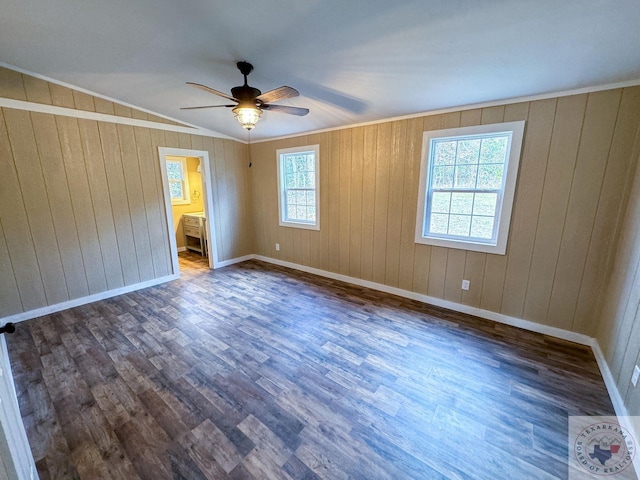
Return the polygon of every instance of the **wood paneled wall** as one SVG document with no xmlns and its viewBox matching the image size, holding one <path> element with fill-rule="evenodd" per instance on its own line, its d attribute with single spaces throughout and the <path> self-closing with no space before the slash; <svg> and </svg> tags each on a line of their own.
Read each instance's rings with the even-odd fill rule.
<svg viewBox="0 0 640 480">
<path fill-rule="evenodd" d="M 615 261 L 607 286 L 598 325 L 597 338 L 602 349 L 621 396 L 630 416 L 640 416 L 640 388 L 634 388 L 630 382 L 635 365 L 640 365 L 640 168 L 637 168 L 634 183 L 620 237 L 617 245 Z M 637 138 L 635 153 L 636 157 L 640 156 L 640 129 Z"/>
<path fill-rule="evenodd" d="M 158 146 L 208 150 L 212 164 L 212 191 L 217 223 L 217 245 L 220 261 L 253 253 L 251 220 L 248 210 L 249 186 L 248 151 L 246 146 L 233 141 L 118 124 L 3 108 L 0 115 L 0 317 L 7 316 L 166 276 L 172 273 L 168 239 L 169 232 L 163 197 L 158 150 Z M 102 100 L 41 81 L 3 69 L 0 92 L 24 92 L 24 98 L 71 108 L 79 108 L 79 103 L 90 103 L 112 114 L 122 109 L 114 104 L 101 106 Z"/>
<path fill-rule="evenodd" d="M 640 87 L 635 87 L 414 118 L 251 145 L 254 225 L 256 230 L 256 253 L 267 256 L 375 282 L 540 323 L 587 334 L 595 333 L 595 312 L 611 260 L 612 245 L 629 189 L 627 179 L 636 159 L 630 155 L 640 118 Z M 422 131 L 517 120 L 527 121 L 507 254 L 503 256 L 415 244 L 414 237 Z M 276 149 L 311 144 L 320 144 L 321 228 L 320 232 L 278 226 L 277 204 Z M 461 279 L 470 279 L 470 291 L 461 291 Z M 280 252 L 275 251 L 275 242 L 280 243 Z"/>
</svg>

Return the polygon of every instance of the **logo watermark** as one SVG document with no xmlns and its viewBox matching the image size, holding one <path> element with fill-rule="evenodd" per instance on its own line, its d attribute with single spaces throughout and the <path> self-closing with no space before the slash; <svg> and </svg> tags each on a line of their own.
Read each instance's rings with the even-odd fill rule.
<svg viewBox="0 0 640 480">
<path fill-rule="evenodd" d="M 638 417 L 624 417 L 624 423 L 617 417 L 579 416 L 569 416 L 569 479 L 573 480 L 610 478 L 614 480 L 633 480 L 637 479 L 633 464 L 638 444 L 633 432 L 639 430 L 630 426 L 639 426 Z"/>
</svg>

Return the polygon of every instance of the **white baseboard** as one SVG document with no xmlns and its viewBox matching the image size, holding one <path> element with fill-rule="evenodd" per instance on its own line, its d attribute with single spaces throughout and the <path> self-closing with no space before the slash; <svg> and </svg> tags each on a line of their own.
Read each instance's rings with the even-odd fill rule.
<svg viewBox="0 0 640 480">
<path fill-rule="evenodd" d="M 620 425 L 632 434 L 636 442 L 637 446 L 640 441 L 640 430 L 631 420 L 618 389 L 615 380 L 597 340 L 593 337 L 591 346 L 602 375 Z M 640 478 L 640 456 L 635 455 L 633 463 L 637 478 Z"/>
<path fill-rule="evenodd" d="M 101 300 L 128 293 L 160 284 L 180 278 L 178 273 L 154 279 L 87 296 L 48 306 L 4 317 L 0 321 L 1 323 L 11 322 L 16 323 L 72 308 Z"/>
<path fill-rule="evenodd" d="M 179 253 L 184 252 L 188 249 L 184 246 L 180 247 L 177 247 L 177 252 Z"/>
<path fill-rule="evenodd" d="M 314 268 L 259 255 L 253 255 L 254 259 L 294 269 L 372 289 L 433 305 L 491 320 L 500 323 L 509 325 L 588 346 L 592 346 L 592 338 L 586 335 L 498 313 L 422 294 L 378 283 Z"/>
<path fill-rule="evenodd" d="M 256 256 L 252 254 L 248 255 L 247 255 L 215 263 L 214 268 L 222 268 L 231 265 L 254 259 Z"/>
</svg>

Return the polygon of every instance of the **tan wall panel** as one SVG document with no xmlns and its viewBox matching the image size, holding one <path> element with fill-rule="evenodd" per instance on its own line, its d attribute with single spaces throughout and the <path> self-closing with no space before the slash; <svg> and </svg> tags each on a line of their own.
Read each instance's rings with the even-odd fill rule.
<svg viewBox="0 0 640 480">
<path fill-rule="evenodd" d="M 69 299 L 69 295 L 66 285 L 59 248 L 56 237 L 37 147 L 29 112 L 5 109 L 4 114 L 22 197 L 36 253 L 38 265 L 47 301 L 51 303 L 59 303 Z"/>
<path fill-rule="evenodd" d="M 96 220 L 96 224 L 107 284 L 108 289 L 114 289 L 124 286 L 124 281 L 122 267 L 115 229 L 111 198 L 109 193 L 103 156 L 97 122 L 88 120 L 78 120 L 83 151 L 86 162 L 88 180 L 94 216 Z"/>
<path fill-rule="evenodd" d="M 82 256 L 77 254 L 80 250 L 80 244 L 71 202 L 69 190 L 55 118 L 50 115 L 32 113 L 32 120 L 41 162 L 48 200 L 64 272 L 65 280 L 70 298 L 78 298 L 89 294 L 84 262 Z"/>
<path fill-rule="evenodd" d="M 124 180 L 129 206 L 136 255 L 140 279 L 142 281 L 154 279 L 154 270 L 152 258 L 148 222 L 144 198 L 134 130 L 132 126 L 117 125 L 118 136 L 124 171 Z"/>
<path fill-rule="evenodd" d="M 96 219 L 93 209 L 86 165 L 78 123 L 76 119 L 65 117 L 56 117 L 56 122 L 68 185 L 80 246 L 80 251 L 85 269 L 85 274 L 90 294 L 95 294 L 107 290 L 106 276 L 99 239 Z"/>
<path fill-rule="evenodd" d="M 10 260 L 9 252 L 4 233 L 4 229 L 2 223 L 2 218 L 0 218 L 0 317 L 11 315 L 22 311 L 22 306 L 13 267 Z"/>
<path fill-rule="evenodd" d="M 529 110 L 515 199 L 507 253 L 507 267 L 501 308 L 501 312 L 518 318 L 522 317 L 532 253 L 543 187 L 556 106 L 556 99 L 551 99 L 532 103 Z"/>
<path fill-rule="evenodd" d="M 0 97 L 1 97 L 19 100 L 26 100 L 26 93 L 24 88 L 23 77 L 19 72 L 0 67 Z"/>
<path fill-rule="evenodd" d="M 352 143 L 352 129 L 339 131 L 339 155 L 338 159 L 339 169 L 339 183 L 338 190 L 339 206 L 338 215 L 339 219 L 338 234 L 339 239 L 338 256 L 338 272 L 347 275 L 349 274 L 350 261 L 351 193 Z"/>
<path fill-rule="evenodd" d="M 105 169 L 115 228 L 116 237 L 125 286 L 140 282 L 140 275 L 138 263 L 128 198 L 124 178 L 124 172 L 116 124 L 99 123 L 99 131 L 105 165 Z"/>
<path fill-rule="evenodd" d="M 576 166 L 572 184 L 566 218 L 550 302 L 547 322 L 568 329 L 572 328 L 573 313 L 576 307 L 590 241 L 599 198 L 602 192 L 602 186 L 620 100 L 621 90 L 589 94 Z"/>
<path fill-rule="evenodd" d="M 527 295 L 525 300 L 524 315 L 537 322 L 544 323 L 546 319 L 563 229 L 581 133 L 587 96 L 581 95 L 558 99 L 556 114 L 544 184 L 544 188 L 534 243 L 534 248 L 529 276 Z"/>
<path fill-rule="evenodd" d="M 625 189 L 619 187 L 628 181 L 628 174 L 633 165 L 633 139 L 636 132 L 634 126 L 640 122 L 640 89 L 628 89 L 623 91 L 603 182 L 584 272 L 578 302 L 573 321 L 574 329 L 591 333 L 595 332 L 595 313 L 600 295 L 594 295 L 590 292 L 602 292 L 606 286 L 606 279 L 609 274 L 614 237 L 610 232 L 617 232 L 621 217 L 611 214 L 619 205 L 628 203 L 628 197 L 624 195 Z"/>
<path fill-rule="evenodd" d="M 5 240 L 11 264 L 15 263 L 13 270 L 20 298 L 7 301 L 7 305 L 17 306 L 20 302 L 23 308 L 36 308 L 42 304 L 47 303 L 29 226 L 27 214 L 20 189 L 17 173 L 6 128 L 4 110 L 0 110 L 0 154 L 0 208 L 0 220 L 3 225 Z"/>
</svg>

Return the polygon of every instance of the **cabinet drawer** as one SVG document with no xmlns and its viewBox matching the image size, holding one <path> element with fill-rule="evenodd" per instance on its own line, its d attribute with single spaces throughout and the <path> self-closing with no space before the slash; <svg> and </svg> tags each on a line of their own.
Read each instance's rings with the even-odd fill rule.
<svg viewBox="0 0 640 480">
<path fill-rule="evenodd" d="M 200 237 L 200 230 L 198 227 L 194 227 L 186 225 L 184 227 L 184 232 L 186 236 Z"/>
<path fill-rule="evenodd" d="M 187 216 L 183 216 L 183 222 L 185 227 L 189 226 L 194 227 L 199 227 L 200 223 L 198 217 Z"/>
</svg>

